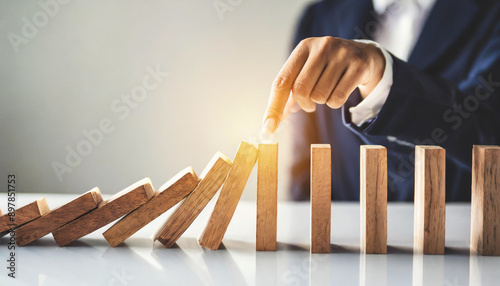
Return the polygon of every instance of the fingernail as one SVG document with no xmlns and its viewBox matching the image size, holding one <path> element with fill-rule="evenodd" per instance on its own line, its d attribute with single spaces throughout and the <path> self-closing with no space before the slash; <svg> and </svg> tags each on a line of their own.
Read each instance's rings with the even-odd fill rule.
<svg viewBox="0 0 500 286">
<path fill-rule="evenodd" d="M 266 134 L 273 134 L 275 129 L 276 129 L 276 120 L 273 118 L 268 118 L 264 123 L 262 131 Z"/>
</svg>

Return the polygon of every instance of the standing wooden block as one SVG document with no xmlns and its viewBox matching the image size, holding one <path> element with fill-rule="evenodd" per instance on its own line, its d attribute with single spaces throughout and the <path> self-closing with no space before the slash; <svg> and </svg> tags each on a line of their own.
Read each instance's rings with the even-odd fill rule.
<svg viewBox="0 0 500 286">
<path fill-rule="evenodd" d="M 437 146 L 415 146 L 415 189 L 414 212 L 414 252 L 426 254 L 444 254 L 445 244 L 445 170 L 446 158 L 445 149 Z"/>
<path fill-rule="evenodd" d="M 311 187 L 310 189 L 311 195 L 311 253 L 330 253 L 330 232 L 331 218 L 331 146 L 328 144 L 311 144 Z"/>
<path fill-rule="evenodd" d="M 200 245 L 213 250 L 218 249 L 221 243 L 228 226 L 232 218 L 249 176 L 254 166 L 258 156 L 258 149 L 252 144 L 242 141 L 240 144 L 231 168 L 222 188 L 218 199 L 214 209 L 207 225 L 203 232 L 199 238 Z"/>
<path fill-rule="evenodd" d="M 45 214 L 49 212 L 50 210 L 44 197 L 36 201 L 17 209 L 12 213 L 6 213 L 0 216 L 0 233 L 8 231 L 12 228 L 16 228 Z"/>
<path fill-rule="evenodd" d="M 108 200 L 104 201 L 99 204 L 98 208 L 59 228 L 52 233 L 58 246 L 64 246 L 96 230 L 121 217 L 131 212 L 148 201 L 154 194 L 154 190 L 148 177 L 139 181 L 125 189 L 117 193 Z"/>
<path fill-rule="evenodd" d="M 362 252 L 366 254 L 385 254 L 387 251 L 387 152 L 385 147 L 377 145 L 365 145 L 360 147 L 361 154 L 360 155 L 360 206 L 361 230 L 360 235 Z"/>
<path fill-rule="evenodd" d="M 269 144 L 259 144 L 258 166 L 257 173 L 257 209 L 256 232 L 256 251 L 276 251 L 277 239 L 277 198 L 278 176 L 278 143 L 271 143 Z"/>
<path fill-rule="evenodd" d="M 471 213 L 471 249 L 482 255 L 500 256 L 500 146 L 486 146 L 474 145 L 473 150 L 472 176 Z"/>
<path fill-rule="evenodd" d="M 88 192 L 68 203 L 51 211 L 32 221 L 20 227 L 16 232 L 16 241 L 19 246 L 24 246 L 50 233 L 60 227 L 94 209 L 102 202 L 102 197 L 98 188 L 95 188 Z"/>
<path fill-rule="evenodd" d="M 159 241 L 167 248 L 172 247 L 180 237 L 187 229 L 213 197 L 224 182 L 232 164 L 231 160 L 218 151 L 206 167 L 201 175 L 202 179 L 198 185 L 194 190 L 180 205 L 159 230 L 155 237 Z"/>
<path fill-rule="evenodd" d="M 197 185 L 199 181 L 194 171 L 190 166 L 180 172 L 162 186 L 149 201 L 124 217 L 102 234 L 113 248 L 132 235 L 175 205 L 192 192 Z"/>
</svg>

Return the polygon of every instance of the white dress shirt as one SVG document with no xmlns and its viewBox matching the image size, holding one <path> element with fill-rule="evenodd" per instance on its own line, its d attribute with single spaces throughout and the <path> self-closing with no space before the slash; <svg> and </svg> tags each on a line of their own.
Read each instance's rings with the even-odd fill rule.
<svg viewBox="0 0 500 286">
<path fill-rule="evenodd" d="M 379 15 L 383 15 L 378 20 L 379 27 L 374 37 L 375 41 L 365 40 L 355 40 L 361 42 L 370 43 L 380 48 L 385 58 L 385 69 L 381 80 L 370 94 L 356 106 L 349 109 L 351 116 L 351 121 L 358 126 L 378 115 L 387 98 L 393 83 L 393 61 L 387 50 L 403 61 L 407 61 L 418 39 L 427 18 L 436 0 L 373 0 L 374 11 Z"/>
</svg>

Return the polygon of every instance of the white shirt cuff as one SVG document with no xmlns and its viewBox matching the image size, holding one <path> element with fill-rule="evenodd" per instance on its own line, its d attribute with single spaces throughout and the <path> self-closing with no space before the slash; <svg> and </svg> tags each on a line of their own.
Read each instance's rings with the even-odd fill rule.
<svg viewBox="0 0 500 286">
<path fill-rule="evenodd" d="M 351 115 L 351 122 L 357 125 L 358 127 L 367 121 L 376 117 L 384 104 L 389 94 L 393 81 L 393 60 L 389 53 L 376 42 L 369 40 L 359 39 L 355 41 L 374 45 L 381 50 L 385 58 L 385 69 L 382 78 L 370 94 L 356 106 L 349 108 Z"/>
</svg>

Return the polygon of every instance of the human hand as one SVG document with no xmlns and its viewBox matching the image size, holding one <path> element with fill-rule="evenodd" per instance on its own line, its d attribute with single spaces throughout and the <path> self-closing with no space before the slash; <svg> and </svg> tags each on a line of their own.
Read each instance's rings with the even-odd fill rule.
<svg viewBox="0 0 500 286">
<path fill-rule="evenodd" d="M 307 38 L 301 41 L 293 51 L 272 84 L 271 93 L 264 118 L 263 131 L 268 134 L 274 133 L 280 122 L 286 118 L 291 111 L 302 109 L 307 112 L 314 112 L 317 104 L 325 104 L 332 108 L 339 108 L 345 103 L 352 92 L 358 87 L 363 99 L 368 96 L 382 78 L 385 67 L 385 59 L 381 50 L 374 45 L 370 44 L 326 36 L 326 37 Z"/>
</svg>

